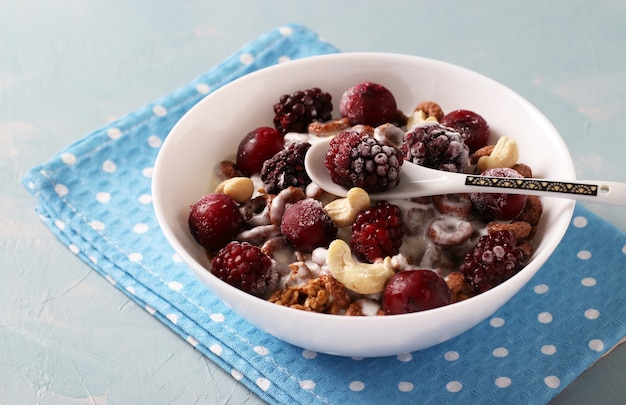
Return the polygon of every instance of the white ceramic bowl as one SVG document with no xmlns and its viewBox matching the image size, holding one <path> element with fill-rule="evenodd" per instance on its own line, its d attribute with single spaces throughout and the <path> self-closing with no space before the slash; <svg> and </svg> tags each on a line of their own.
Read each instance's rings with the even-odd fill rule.
<svg viewBox="0 0 626 405">
<path fill-rule="evenodd" d="M 486 77 L 458 66 L 414 56 L 374 53 L 346 53 L 307 58 L 278 65 L 247 75 L 210 94 L 190 110 L 174 127 L 163 144 L 155 164 L 153 176 L 153 199 L 156 216 L 167 239 L 186 264 L 209 289 L 245 319 L 273 336 L 298 346 L 318 352 L 345 356 L 376 357 L 409 352 L 430 347 L 463 333 L 491 315 L 519 291 L 546 261 L 560 241 L 571 219 L 575 202 L 565 199 L 543 198 L 544 211 L 538 233 L 534 241 L 536 249 L 532 259 L 522 271 L 496 288 L 468 300 L 432 310 L 410 314 L 378 317 L 347 317 L 306 312 L 273 304 L 243 292 L 221 281 L 209 272 L 210 263 L 201 247 L 195 242 L 188 229 L 188 207 L 210 191 L 211 175 L 220 161 L 235 154 L 239 141 L 254 127 L 272 125 L 272 106 L 282 94 L 317 86 L 331 93 L 335 104 L 334 116 L 338 116 L 338 100 L 345 89 L 361 81 L 377 82 L 389 88 L 395 96 L 400 109 L 409 114 L 418 102 L 429 100 L 437 101 L 445 111 L 462 108 L 476 111 L 486 119 L 495 137 L 505 135 L 515 138 L 519 144 L 521 160 L 530 165 L 537 177 L 567 180 L 576 178 L 573 164 L 564 142 L 550 122 L 533 106 L 513 91 Z"/>
</svg>

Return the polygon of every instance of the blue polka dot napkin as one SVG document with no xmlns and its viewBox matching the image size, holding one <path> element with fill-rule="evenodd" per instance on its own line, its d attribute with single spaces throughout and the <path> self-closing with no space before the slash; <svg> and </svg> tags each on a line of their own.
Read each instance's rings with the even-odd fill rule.
<svg viewBox="0 0 626 405">
<path fill-rule="evenodd" d="M 343 404 L 382 403 L 470 403 L 485 402 L 546 403 L 626 334 L 626 235 L 578 204 L 570 227 L 558 250 L 524 289 L 493 316 L 461 336 L 427 350 L 376 359 L 344 358 L 319 354 L 286 344 L 256 329 L 226 307 L 198 281 L 174 253 L 160 231 L 151 206 L 150 181 L 154 160 L 167 133 L 182 115 L 207 94 L 229 81 L 263 67 L 288 60 L 338 51 L 302 25 L 288 25 L 261 36 L 194 81 L 92 133 L 63 150 L 47 162 L 32 169 L 23 179 L 23 184 L 39 200 L 38 213 L 62 243 L 125 294 L 269 403 Z"/>
</svg>

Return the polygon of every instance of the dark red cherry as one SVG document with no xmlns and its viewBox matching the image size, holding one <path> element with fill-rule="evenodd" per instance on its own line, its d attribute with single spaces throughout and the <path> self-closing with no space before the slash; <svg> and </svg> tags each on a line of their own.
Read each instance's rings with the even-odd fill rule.
<svg viewBox="0 0 626 405">
<path fill-rule="evenodd" d="M 390 278 L 383 293 L 382 300 L 382 309 L 386 315 L 401 314 L 427 310 L 450 304 L 452 301 L 451 292 L 445 280 L 432 270 L 420 269 L 401 271 Z"/>
</svg>

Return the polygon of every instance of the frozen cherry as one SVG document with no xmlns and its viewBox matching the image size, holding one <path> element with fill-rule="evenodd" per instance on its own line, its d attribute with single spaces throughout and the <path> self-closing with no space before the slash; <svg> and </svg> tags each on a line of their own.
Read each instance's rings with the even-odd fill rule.
<svg viewBox="0 0 626 405">
<path fill-rule="evenodd" d="M 283 215 L 280 226 L 282 234 L 289 244 L 297 250 L 304 252 L 312 252 L 315 248 L 328 246 L 336 237 L 338 230 L 331 218 L 324 210 L 320 201 L 312 198 L 306 198 L 295 203 L 288 207 Z"/>
<path fill-rule="evenodd" d="M 192 235 L 199 244 L 209 251 L 217 251 L 233 240 L 237 233 L 243 225 L 244 221 L 243 217 L 236 202 L 226 195 L 219 193 L 212 193 L 203 197 L 191 206 L 188 222 Z"/>
<path fill-rule="evenodd" d="M 340 100 L 340 113 L 342 118 L 348 118 L 351 125 L 363 124 L 375 127 L 385 123 L 389 123 L 395 120 L 397 113 L 397 106 L 395 98 L 391 92 L 385 87 L 379 84 L 370 82 L 362 82 L 345 91 Z"/>
<path fill-rule="evenodd" d="M 452 302 L 451 292 L 445 280 L 432 270 L 420 269 L 413 269 L 399 272 L 390 278 L 383 293 L 382 300 L 382 309 L 386 315 L 402 314 L 427 310 L 447 305 Z"/>
<path fill-rule="evenodd" d="M 237 168 L 245 175 L 250 176 L 260 172 L 264 162 L 283 149 L 284 139 L 281 133 L 274 128 L 268 127 L 259 127 L 248 133 L 242 140 L 239 145 L 236 157 Z"/>
<path fill-rule="evenodd" d="M 527 200 L 527 195 L 519 194 L 493 193 L 473 193 L 469 195 L 475 208 L 483 215 L 492 219 L 505 221 L 515 219 L 523 210 Z M 522 178 L 523 176 L 515 170 L 510 168 L 495 168 L 486 170 L 481 174 L 484 176 L 499 177 Z"/>
<path fill-rule="evenodd" d="M 442 117 L 440 121 L 441 124 L 454 129 L 461 134 L 464 141 L 469 148 L 471 153 L 487 145 L 489 137 L 489 127 L 486 121 L 481 115 L 469 110 L 461 110 L 452 111 Z"/>
</svg>

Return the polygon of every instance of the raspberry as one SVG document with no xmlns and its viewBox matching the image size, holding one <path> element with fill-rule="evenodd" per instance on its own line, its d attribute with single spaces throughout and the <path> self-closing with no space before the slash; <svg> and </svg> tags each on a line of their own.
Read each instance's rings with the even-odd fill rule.
<svg viewBox="0 0 626 405">
<path fill-rule="evenodd" d="M 211 272 L 220 279 L 233 286 L 251 294 L 258 296 L 274 288 L 278 280 L 278 274 L 274 267 L 270 258 L 262 252 L 260 248 L 245 242 L 232 241 L 219 251 L 217 255 L 211 260 Z"/>
<path fill-rule="evenodd" d="M 332 117 L 332 98 L 330 94 L 318 88 L 312 88 L 302 91 L 296 91 L 290 95 L 286 94 L 281 96 L 278 103 L 273 106 L 273 110 L 275 115 L 273 121 L 275 128 L 283 134 L 290 132 L 306 133 L 308 125 L 314 121 L 329 121 Z"/>
<path fill-rule="evenodd" d="M 305 189 L 307 185 L 311 183 L 311 180 L 306 172 L 304 164 L 304 158 L 311 145 L 305 142 L 294 142 L 285 149 L 281 150 L 263 164 L 260 175 L 265 187 L 265 191 L 269 194 L 276 194 L 282 190 L 292 186 Z"/>
<path fill-rule="evenodd" d="M 336 237 L 338 230 L 331 218 L 325 211 L 320 201 L 312 198 L 306 198 L 291 205 L 287 208 L 282 218 L 280 228 L 283 235 L 290 245 L 296 249 L 303 252 L 311 252 L 318 247 L 327 247 L 330 243 Z"/>
<path fill-rule="evenodd" d="M 465 255 L 464 260 L 459 270 L 465 277 L 468 283 L 479 293 L 484 292 L 498 285 L 507 280 L 521 270 L 525 257 L 524 251 L 516 247 L 516 239 L 514 235 L 511 231 L 505 231 L 498 231 L 481 237 L 473 250 Z"/>
<path fill-rule="evenodd" d="M 441 118 L 440 123 L 445 126 L 452 128 L 459 132 L 472 153 L 479 149 L 487 144 L 489 137 L 489 127 L 485 119 L 475 112 L 467 110 L 455 110 L 450 112 Z"/>
<path fill-rule="evenodd" d="M 399 207 L 384 201 L 379 201 L 376 205 L 363 211 L 358 214 L 352 226 L 352 234 L 350 240 L 350 245 L 352 250 L 359 259 L 373 262 L 377 259 L 398 254 L 404 234 L 404 229 Z"/>
<path fill-rule="evenodd" d="M 236 202 L 226 195 L 219 193 L 210 193 L 199 200 L 191 207 L 188 221 L 190 230 L 195 240 L 202 246 L 209 251 L 216 251 L 223 247 L 235 237 L 238 231 L 242 228 L 244 221 L 243 217 Z"/>
<path fill-rule="evenodd" d="M 432 270 L 420 269 L 413 269 L 399 272 L 390 278 L 383 293 L 382 300 L 382 308 L 385 315 L 401 314 L 422 311 L 439 307 L 452 303 L 452 294 L 445 280 Z"/>
<path fill-rule="evenodd" d="M 385 87 L 379 84 L 370 82 L 362 82 L 345 91 L 340 100 L 340 113 L 342 117 L 348 118 L 351 125 L 355 125 L 360 124 L 375 127 L 386 123 L 390 123 L 395 120 L 397 113 L 397 106 L 396 101 L 392 93 Z"/>
<path fill-rule="evenodd" d="M 245 175 L 250 176 L 260 172 L 265 161 L 284 148 L 284 139 L 281 133 L 274 128 L 266 127 L 259 127 L 250 132 L 243 138 L 238 147 L 236 158 L 237 168 Z"/>
<path fill-rule="evenodd" d="M 325 158 L 325 165 L 331 175 L 333 182 L 347 188 L 359 187 L 371 193 L 380 192 L 391 189 L 398 185 L 400 179 L 399 174 L 403 159 L 401 152 L 395 148 L 384 144 L 375 138 L 364 133 L 349 130 L 341 133 L 331 140 L 330 149 Z"/>
<path fill-rule="evenodd" d="M 451 172 L 464 172 L 469 163 L 469 150 L 467 146 L 464 142 L 461 135 L 453 129 L 444 126 L 437 122 L 426 122 L 413 127 L 410 131 L 405 134 L 403 149 L 405 159 L 419 165 L 435 169 Z"/>
</svg>

